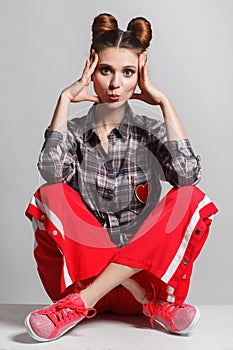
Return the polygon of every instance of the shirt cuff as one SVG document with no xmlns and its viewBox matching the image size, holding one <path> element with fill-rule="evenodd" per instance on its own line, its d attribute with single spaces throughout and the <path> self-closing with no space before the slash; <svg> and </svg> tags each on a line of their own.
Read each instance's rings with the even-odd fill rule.
<svg viewBox="0 0 233 350">
<path fill-rule="evenodd" d="M 67 138 L 67 133 L 66 131 L 62 132 L 58 131 L 52 131 L 47 128 L 44 135 L 46 143 L 46 147 L 55 147 L 59 144 L 66 142 Z"/>
<path fill-rule="evenodd" d="M 172 158 L 174 158 L 181 154 L 186 157 L 190 158 L 194 157 L 197 158 L 201 158 L 198 156 L 196 157 L 193 150 L 190 142 L 189 139 L 180 139 L 182 140 L 178 140 L 166 141 L 165 144 L 167 148 L 170 153 Z"/>
</svg>

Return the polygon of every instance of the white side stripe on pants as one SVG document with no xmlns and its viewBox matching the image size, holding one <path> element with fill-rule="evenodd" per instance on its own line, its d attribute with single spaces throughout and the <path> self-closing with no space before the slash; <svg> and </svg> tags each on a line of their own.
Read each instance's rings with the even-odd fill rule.
<svg viewBox="0 0 233 350">
<path fill-rule="evenodd" d="M 178 267 L 185 253 L 189 242 L 193 231 L 196 225 L 200 218 L 200 209 L 201 209 L 207 205 L 212 202 L 206 195 L 203 199 L 198 205 L 191 219 L 184 236 L 180 246 L 176 254 L 164 275 L 160 279 L 166 283 L 171 279 Z"/>
<path fill-rule="evenodd" d="M 46 214 L 49 219 L 58 230 L 61 234 L 64 239 L 64 231 L 62 223 L 55 213 L 51 210 L 49 208 L 46 204 L 41 202 L 37 197 L 36 199 L 34 195 L 30 203 L 39 209 L 44 213 Z"/>
</svg>

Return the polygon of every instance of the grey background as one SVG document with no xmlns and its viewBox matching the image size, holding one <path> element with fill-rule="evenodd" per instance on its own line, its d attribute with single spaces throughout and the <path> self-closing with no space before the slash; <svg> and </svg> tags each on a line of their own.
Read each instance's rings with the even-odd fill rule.
<svg viewBox="0 0 233 350">
<path fill-rule="evenodd" d="M 233 195 L 231 178 L 232 162 L 230 155 L 232 148 L 232 101 L 233 23 L 232 19 L 233 1 L 199 0 L 170 0 L 96 1 L 9 0 L 0 2 L 1 78 L 1 203 L 0 260 L 0 303 L 46 303 L 50 300 L 45 293 L 38 277 L 32 253 L 33 245 L 33 237 L 30 223 L 23 214 L 33 192 L 42 183 L 35 166 L 43 139 L 43 133 L 51 118 L 58 96 L 62 89 L 80 76 L 91 42 L 90 28 L 93 18 L 101 12 L 110 12 L 116 16 L 122 29 L 126 28 L 128 21 L 135 16 L 145 16 L 153 23 L 154 37 L 149 52 L 149 69 L 152 82 L 170 98 L 179 114 L 196 153 L 202 156 L 203 174 L 200 188 L 205 191 L 216 204 L 220 210 L 214 220 L 210 236 L 195 266 L 188 300 L 196 304 L 231 303 L 233 286 L 231 253 L 233 241 L 231 227 L 232 208 L 231 199 Z M 79 104 L 71 107 L 70 115 L 81 114 L 90 104 Z"/>
</svg>

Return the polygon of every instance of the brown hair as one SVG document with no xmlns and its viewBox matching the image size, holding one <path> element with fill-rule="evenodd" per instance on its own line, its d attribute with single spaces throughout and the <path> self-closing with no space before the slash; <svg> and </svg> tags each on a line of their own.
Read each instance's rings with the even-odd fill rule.
<svg viewBox="0 0 233 350">
<path fill-rule="evenodd" d="M 143 17 L 137 17 L 132 19 L 129 23 L 126 32 L 118 28 L 118 22 L 113 15 L 105 13 L 103 13 L 94 18 L 92 26 L 92 41 L 91 50 L 94 49 L 98 54 L 102 49 L 110 47 L 115 47 L 131 49 L 137 50 L 139 54 L 140 53 L 146 50 L 149 45 L 152 38 L 152 31 L 151 26 L 149 21 Z"/>
</svg>

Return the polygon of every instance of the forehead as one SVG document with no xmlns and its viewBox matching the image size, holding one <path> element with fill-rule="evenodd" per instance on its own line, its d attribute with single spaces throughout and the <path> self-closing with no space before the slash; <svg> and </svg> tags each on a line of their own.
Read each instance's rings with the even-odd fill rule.
<svg viewBox="0 0 233 350">
<path fill-rule="evenodd" d="M 123 48 L 113 48 L 109 47 L 111 48 L 106 48 L 102 50 L 98 53 L 99 60 L 98 64 L 106 63 L 112 66 L 114 65 L 116 66 L 120 66 L 133 65 L 137 67 L 138 65 L 138 56 L 135 50 Z"/>
</svg>

